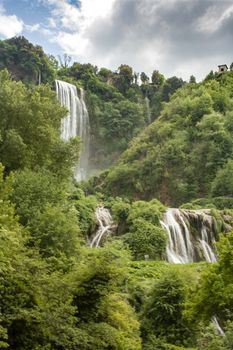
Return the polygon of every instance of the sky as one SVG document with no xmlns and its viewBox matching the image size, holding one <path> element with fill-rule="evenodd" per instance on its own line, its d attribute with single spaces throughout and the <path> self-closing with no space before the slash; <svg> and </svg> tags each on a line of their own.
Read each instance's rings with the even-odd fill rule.
<svg viewBox="0 0 233 350">
<path fill-rule="evenodd" d="M 186 80 L 193 74 L 200 81 L 212 70 L 217 70 L 217 66 L 225 63 L 229 66 L 233 61 L 233 0 L 0 0 L 0 39 L 5 39 L 22 34 L 30 41 L 43 47 L 45 52 L 54 56 L 66 54 L 70 55 L 73 61 L 84 63 L 91 63 L 100 67 L 105 67 L 115 70 L 122 64 L 127 64 L 133 67 L 135 72 L 144 72 L 149 76 L 156 68 L 168 78 L 175 75 Z"/>
</svg>

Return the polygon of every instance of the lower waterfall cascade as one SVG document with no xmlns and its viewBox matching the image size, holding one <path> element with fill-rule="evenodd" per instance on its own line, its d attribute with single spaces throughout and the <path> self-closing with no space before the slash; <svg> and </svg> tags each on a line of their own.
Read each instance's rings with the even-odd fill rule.
<svg viewBox="0 0 233 350">
<path fill-rule="evenodd" d="M 177 264 L 190 263 L 204 260 L 211 263 L 216 261 L 216 257 L 215 244 L 216 238 L 214 226 L 214 221 L 213 217 L 208 209 L 191 210 L 171 208 L 166 211 L 166 212 L 162 221 L 160 221 L 161 225 L 166 231 L 168 236 L 168 240 L 166 248 L 166 253 L 168 262 Z"/>
<path fill-rule="evenodd" d="M 221 336 L 225 336 L 225 333 L 221 326 L 219 324 L 218 320 L 216 316 L 213 316 L 211 319 L 212 322 L 215 327 L 217 333 Z"/>
<path fill-rule="evenodd" d="M 98 223 L 98 228 L 95 234 L 91 240 L 90 243 L 90 247 L 94 247 L 98 248 L 100 245 L 102 239 L 111 233 L 111 230 L 113 223 L 112 217 L 109 210 L 106 208 L 102 206 L 98 206 L 96 210 L 96 216 Z"/>
</svg>

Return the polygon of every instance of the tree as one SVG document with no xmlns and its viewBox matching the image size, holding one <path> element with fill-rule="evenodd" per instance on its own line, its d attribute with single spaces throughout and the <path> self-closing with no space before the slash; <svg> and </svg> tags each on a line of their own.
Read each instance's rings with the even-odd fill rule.
<svg viewBox="0 0 233 350">
<path fill-rule="evenodd" d="M 119 142 L 118 147 L 122 148 L 127 146 L 129 140 L 141 130 L 145 123 L 143 116 L 143 112 L 142 107 L 140 104 L 132 102 L 128 100 L 123 100 L 117 104 L 109 102 L 105 104 L 105 110 L 101 118 L 101 125 L 105 130 L 105 137 L 110 140 L 114 139 L 115 141 Z"/>
<path fill-rule="evenodd" d="M 69 57 L 69 55 L 65 53 L 65 54 L 62 55 L 64 56 L 58 55 L 58 58 L 61 68 L 65 68 L 65 69 L 69 67 L 67 66 L 69 66 L 72 59 L 70 55 Z"/>
<path fill-rule="evenodd" d="M 4 177 L 4 167 L 0 162 L 0 200 L 1 204 L 0 209 L 0 229 L 7 230 L 14 230 L 18 231 L 19 229 L 18 221 L 15 215 L 15 211 L 14 206 L 11 202 L 10 199 L 11 193 L 12 195 L 12 190 L 13 176 L 11 175 L 5 178 Z"/>
<path fill-rule="evenodd" d="M 150 294 L 147 302 L 145 306 L 143 328 L 144 337 L 147 338 L 151 333 L 155 336 L 161 337 L 166 340 L 166 342 L 178 345 L 184 344 L 189 333 L 189 329 L 183 315 L 185 298 L 185 292 L 183 282 L 177 273 L 169 271 L 160 278 L 155 284 Z"/>
<path fill-rule="evenodd" d="M 140 73 L 134 72 L 133 77 L 134 75 L 134 84 L 138 85 L 136 84 L 138 84 L 139 74 Z"/>
<path fill-rule="evenodd" d="M 133 69 L 130 66 L 123 64 L 118 68 L 118 74 L 116 82 L 116 85 L 120 92 L 122 92 L 124 95 L 126 92 L 130 87 L 133 82 L 134 77 L 133 73 Z"/>
<path fill-rule="evenodd" d="M 160 221 L 163 215 L 165 209 L 159 201 L 153 200 L 149 202 L 141 201 L 135 201 L 131 205 L 120 198 L 116 198 L 112 204 L 112 210 L 114 217 L 114 221 L 118 222 L 118 234 L 123 234 L 123 240 L 128 246 L 133 256 L 137 260 L 144 260 L 147 254 L 149 259 L 161 259 L 164 255 L 167 237 L 165 231 L 161 228 Z"/>
<path fill-rule="evenodd" d="M 102 81 L 107 82 L 110 80 L 112 75 L 113 75 L 112 71 L 106 68 L 101 68 L 98 73 L 98 75 Z"/>
<path fill-rule="evenodd" d="M 79 248 L 82 241 L 78 224 L 78 214 L 74 207 L 73 203 L 68 202 L 67 193 L 68 183 L 62 182 L 52 174 L 44 171 L 34 172 L 29 170 L 26 170 L 16 173 L 11 198 L 16 207 L 16 211 L 19 217 L 20 222 L 27 228 L 29 233 L 28 238 L 28 246 L 37 247 L 42 256 L 46 258 L 53 257 L 59 258 L 67 261 L 78 255 Z"/>
<path fill-rule="evenodd" d="M 147 84 L 149 81 L 149 77 L 143 72 L 141 72 L 140 77 L 141 80 L 143 84 Z"/>
<path fill-rule="evenodd" d="M 161 73 L 160 74 L 158 70 L 154 70 L 152 74 L 151 81 L 152 79 L 152 84 L 157 88 L 155 89 L 159 89 L 163 84 L 165 80 L 164 76 Z"/>
<path fill-rule="evenodd" d="M 216 317 L 224 331 L 228 330 L 228 323 L 231 334 L 229 334 L 229 341 L 232 345 L 233 301 L 231 292 L 233 287 L 232 279 L 231 278 L 233 267 L 233 233 L 231 230 L 226 237 L 222 236 L 217 246 L 218 250 L 218 259 L 217 263 L 205 269 L 202 273 L 200 280 L 192 294 L 191 298 L 192 302 L 189 304 L 188 313 L 191 322 L 193 322 L 197 327 L 203 327 L 203 323 L 207 326 L 214 315 Z"/>
<path fill-rule="evenodd" d="M 129 262 L 129 257 L 127 253 L 123 248 L 122 244 L 119 242 L 114 245 L 107 245 L 101 249 L 94 249 L 87 251 L 87 255 L 84 257 L 85 265 L 81 264 L 73 276 L 74 296 L 73 303 L 77 308 L 77 315 L 78 325 L 88 337 L 88 341 L 84 338 L 80 345 L 80 349 L 87 350 L 117 349 L 122 350 L 141 350 L 141 341 L 139 335 L 139 326 L 132 308 L 127 301 L 125 295 L 120 292 L 124 289 L 127 266 Z"/>
<path fill-rule="evenodd" d="M 166 240 L 167 236 L 163 229 L 150 223 L 145 220 L 141 219 L 135 219 L 133 223 L 130 228 L 130 233 L 125 234 L 123 238 L 125 243 L 128 245 L 133 256 L 137 260 L 144 260 L 146 256 L 152 260 L 160 260 L 164 255 L 166 244 Z"/>
<path fill-rule="evenodd" d="M 214 73 L 212 69 L 209 74 L 208 72 L 208 74 L 205 78 L 205 81 L 211 80 L 215 79 L 216 75 Z"/>
<path fill-rule="evenodd" d="M 5 166 L 7 172 L 23 168 L 33 168 L 44 167 L 56 172 L 62 177 L 69 177 L 71 173 L 71 167 L 77 163 L 79 150 L 79 143 L 78 139 L 72 139 L 68 142 L 64 142 L 60 137 L 60 131 L 61 119 L 66 115 L 66 111 L 58 102 L 53 91 L 47 86 L 43 84 L 33 89 L 28 88 L 20 82 L 12 81 L 6 71 L 0 71 L 0 84 L 0 113 L 2 117 L 0 121 L 0 131 L 1 135 L 0 144 L 0 159 Z"/>
<path fill-rule="evenodd" d="M 162 93 L 162 98 L 164 101 L 168 101 L 170 97 L 176 90 L 180 88 L 184 85 L 184 80 L 183 82 L 182 78 L 178 78 L 174 76 L 175 77 L 168 78 L 165 82 L 163 86 Z"/>
<path fill-rule="evenodd" d="M 73 77 L 78 80 L 82 80 L 85 90 L 89 86 L 94 82 L 95 84 L 95 79 L 97 74 L 98 68 L 94 66 L 89 63 L 85 64 L 77 63 L 79 62 L 74 62 L 72 66 L 70 67 L 63 68 L 60 73 L 63 76 L 68 76 Z"/>
<path fill-rule="evenodd" d="M 55 208 L 47 204 L 43 211 L 30 220 L 29 227 L 31 236 L 29 239 L 29 244 L 38 247 L 38 248 L 43 258 L 57 257 L 61 263 L 63 259 L 67 265 L 69 261 L 68 260 L 78 256 L 79 253 L 81 240 L 79 227 L 77 223 L 77 212 L 68 208 L 63 208 L 58 205 Z"/>
<path fill-rule="evenodd" d="M 196 83 L 196 79 L 195 76 L 191 75 L 189 81 L 189 83 L 191 83 L 195 84 Z"/>
<path fill-rule="evenodd" d="M 11 74 L 14 79 L 23 81 L 26 83 L 38 83 L 40 79 L 42 83 L 51 82 L 54 80 L 55 74 L 54 64 L 50 60 L 49 56 L 46 55 L 41 47 L 37 45 L 35 46 L 28 41 L 24 36 L 20 36 L 5 40 L 0 41 L 0 57 L 1 55 L 0 69 L 7 68 Z"/>
<path fill-rule="evenodd" d="M 4 169 L 0 164 L 0 233 L 1 255 L 0 278 L 0 345 L 1 349 L 9 348 L 22 350 L 39 349 L 45 349 L 51 347 L 62 349 L 67 349 L 77 345 L 77 339 L 78 331 L 75 327 L 75 319 L 74 317 L 75 309 L 70 302 L 70 284 L 67 279 L 62 274 L 57 272 L 53 273 L 48 269 L 46 264 L 40 258 L 36 249 L 32 250 L 25 246 L 28 232 L 19 223 L 14 209 L 14 205 L 10 200 L 12 192 L 13 176 L 4 178 L 3 173 Z"/>
<path fill-rule="evenodd" d="M 211 193 L 213 197 L 219 196 L 223 196 L 232 197 L 233 195 L 233 160 L 228 160 L 228 161 L 223 168 L 218 171 L 214 180 L 212 183 L 211 189 Z"/>
</svg>

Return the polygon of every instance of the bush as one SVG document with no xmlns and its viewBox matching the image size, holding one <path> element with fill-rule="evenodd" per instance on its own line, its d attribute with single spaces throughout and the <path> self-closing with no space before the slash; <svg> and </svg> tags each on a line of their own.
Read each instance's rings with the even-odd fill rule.
<svg viewBox="0 0 233 350">
<path fill-rule="evenodd" d="M 150 336 L 152 334 L 159 337 L 163 337 L 166 342 L 182 346 L 187 340 L 188 335 L 192 335 L 185 320 L 183 314 L 185 302 L 185 294 L 184 283 L 176 272 L 172 271 L 169 271 L 156 282 L 150 294 L 144 310 L 144 318 L 143 329 L 144 337 Z"/>
<path fill-rule="evenodd" d="M 165 250 L 166 244 L 166 234 L 164 230 L 160 227 L 153 225 L 153 224 L 142 219 L 135 219 L 130 229 L 132 231 L 123 236 L 124 241 L 129 247 L 133 255 L 136 260 L 143 260 L 147 255 L 149 259 L 162 259 Z"/>
</svg>

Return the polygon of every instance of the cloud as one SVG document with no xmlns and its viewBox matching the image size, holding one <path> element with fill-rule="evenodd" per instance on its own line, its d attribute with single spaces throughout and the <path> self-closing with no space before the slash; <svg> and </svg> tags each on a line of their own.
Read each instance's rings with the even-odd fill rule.
<svg viewBox="0 0 233 350">
<path fill-rule="evenodd" d="M 92 44 L 89 37 L 89 28 L 92 27 L 96 20 L 103 20 L 108 17 L 111 13 L 115 0 L 94 0 L 96 1 L 90 0 L 76 1 L 75 5 L 67 0 L 40 0 L 46 5 L 50 7 L 51 15 L 49 19 L 49 25 L 50 29 L 56 28 L 56 34 L 50 37 L 50 42 L 56 43 L 67 53 L 79 59 L 86 59 L 91 51 Z"/>
<path fill-rule="evenodd" d="M 25 23 L 24 28 L 24 29 L 28 31 L 34 33 L 32 32 L 40 31 L 41 29 L 41 27 L 39 23 L 32 25 L 26 25 Z"/>
<path fill-rule="evenodd" d="M 213 33 L 220 29 L 224 24 L 224 23 L 230 19 L 232 20 L 233 18 L 233 5 L 229 5 L 229 3 L 225 2 L 220 2 L 208 8 L 206 12 L 197 22 L 197 27 L 201 32 L 212 33 Z"/>
<path fill-rule="evenodd" d="M 55 29 L 57 27 L 56 22 L 54 19 L 55 18 L 50 17 L 48 20 L 48 27 L 52 29 Z"/>
<path fill-rule="evenodd" d="M 67 54 L 77 57 L 81 57 L 81 56 L 85 57 L 88 49 L 89 41 L 83 37 L 81 38 L 79 33 L 71 33 L 60 31 L 58 34 L 56 38 L 51 39 L 52 42 L 55 42 L 59 44 L 64 50 Z"/>
<path fill-rule="evenodd" d="M 60 27 L 64 29 L 65 30 L 71 31 L 73 32 L 79 30 L 80 22 L 80 18 L 81 14 L 79 9 L 77 6 L 70 4 L 68 0 L 40 0 L 43 4 L 49 6 L 50 8 L 51 14 L 50 23 L 52 23 L 53 27 Z"/>
<path fill-rule="evenodd" d="M 9 15 L 9 16 L 5 14 L 5 11 L 2 5 L 0 3 L 0 35 L 1 35 L 5 38 L 9 38 L 19 34 L 22 32 L 24 24 L 22 20 L 20 19 L 15 15 Z"/>
<path fill-rule="evenodd" d="M 187 79 L 192 74 L 196 75 L 199 79 L 203 78 L 211 69 L 215 69 L 218 64 L 225 63 L 229 64 L 233 60 L 231 46 L 233 31 L 233 6 L 231 1 L 226 0 L 122 0 L 36 0 L 47 7 L 47 16 L 40 25 L 26 26 L 27 30 L 40 32 L 53 44 L 57 44 L 62 50 L 80 62 L 89 62 L 101 66 L 105 66 L 115 70 L 122 63 L 130 64 L 138 72 L 145 71 L 148 75 L 156 68 L 167 76 L 177 75 Z"/>
<path fill-rule="evenodd" d="M 104 19 L 96 19 L 88 29 L 88 36 L 90 43 L 89 53 L 97 64 L 106 63 L 110 66 L 116 67 L 122 63 L 129 63 L 138 71 L 145 71 L 151 73 L 154 69 L 158 69 L 168 75 L 179 74 L 187 80 L 191 74 L 195 74 L 200 79 L 222 62 L 232 60 L 231 42 L 233 33 L 232 10 L 232 5 L 230 1 L 206 0 L 143 0 L 123 0 L 117 1 L 110 16 Z M 216 25 L 215 18 L 220 18 Z M 207 28 L 203 26 L 208 23 Z"/>
</svg>

